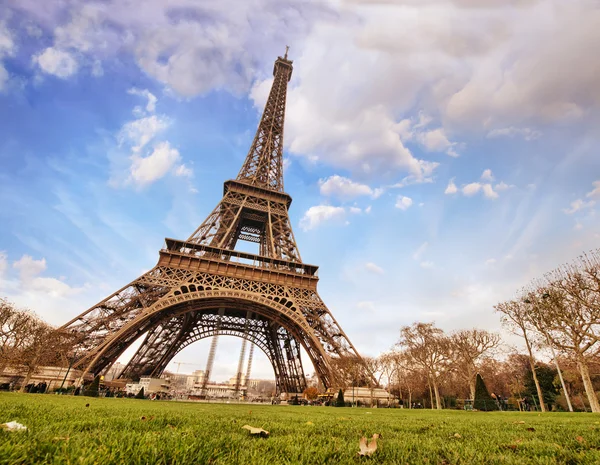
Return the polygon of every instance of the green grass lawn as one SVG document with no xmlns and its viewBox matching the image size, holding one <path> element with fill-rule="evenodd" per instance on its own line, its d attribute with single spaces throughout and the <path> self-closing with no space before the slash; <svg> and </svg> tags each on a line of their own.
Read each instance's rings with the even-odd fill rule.
<svg viewBox="0 0 600 465">
<path fill-rule="evenodd" d="M 27 432 L 11 432 L 0 430 L 0 464 L 52 463 L 103 464 L 245 464 L 249 465 L 306 464 L 386 463 L 401 464 L 554 464 L 600 464 L 600 414 L 478 412 L 322 407 L 183 403 L 128 399 L 109 399 L 48 395 L 0 393 L 0 423 L 17 421 L 29 427 Z M 382 434 L 378 450 L 370 457 L 357 457 L 359 438 L 374 433 Z M 242 426 L 247 424 L 271 431 L 268 438 L 250 436 Z"/>
</svg>

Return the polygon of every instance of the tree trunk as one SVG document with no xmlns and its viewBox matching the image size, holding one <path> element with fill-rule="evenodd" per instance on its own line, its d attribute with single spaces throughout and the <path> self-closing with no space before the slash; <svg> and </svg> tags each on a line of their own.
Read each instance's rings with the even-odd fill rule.
<svg viewBox="0 0 600 465">
<path fill-rule="evenodd" d="M 540 406 L 542 412 L 547 412 L 546 407 L 542 392 L 537 376 L 535 368 L 535 362 L 529 341 L 525 335 L 525 330 L 524 333 L 524 337 L 529 356 L 529 361 L 532 372 L 533 379 L 535 384 L 538 395 Z"/>
<path fill-rule="evenodd" d="M 25 391 L 25 389 L 31 378 L 31 377 L 35 370 L 35 367 L 28 367 L 28 369 L 25 377 L 22 384 L 21 388 L 19 392 L 24 393 Z"/>
<path fill-rule="evenodd" d="M 408 408 L 411 409 L 412 409 L 412 390 L 410 389 L 408 389 L 408 404 L 409 404 Z"/>
<path fill-rule="evenodd" d="M 471 400 L 474 400 L 475 398 L 476 382 L 476 378 L 474 378 L 470 381 L 469 385 Z"/>
<path fill-rule="evenodd" d="M 434 378 L 433 383 L 434 390 L 436 402 L 436 408 L 439 410 L 443 409 L 442 408 L 438 385 L 436 380 Z"/>
<path fill-rule="evenodd" d="M 577 360 L 577 364 L 582 378 L 586 393 L 592 412 L 600 412 L 600 403 L 595 393 L 593 385 L 590 377 L 589 370 L 587 364 L 581 355 L 578 355 Z"/>
<path fill-rule="evenodd" d="M 429 379 L 428 384 L 430 396 L 430 401 L 431 409 L 434 409 L 433 394 L 432 389 L 431 382 Z"/>
</svg>

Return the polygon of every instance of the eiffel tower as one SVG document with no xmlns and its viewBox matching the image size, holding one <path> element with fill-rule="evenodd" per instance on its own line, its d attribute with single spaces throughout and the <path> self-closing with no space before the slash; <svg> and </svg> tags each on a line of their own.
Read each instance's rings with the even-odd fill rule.
<svg viewBox="0 0 600 465">
<path fill-rule="evenodd" d="M 301 393 L 306 387 L 300 348 L 304 348 L 325 388 L 336 386 L 341 379 L 335 361 L 352 359 L 361 360 L 359 354 L 317 293 L 317 266 L 303 263 L 294 236 L 288 214 L 292 199 L 283 189 L 283 135 L 287 88 L 294 67 L 286 55 L 276 59 L 274 66 L 274 81 L 256 133 L 247 156 L 236 179 L 225 181 L 223 198 L 207 218 L 186 241 L 167 238 L 154 268 L 67 323 L 61 328 L 79 336 L 74 366 L 86 373 L 99 374 L 105 372 L 132 343 L 143 335 L 143 342 L 121 374 L 120 378 L 159 377 L 177 353 L 195 341 L 220 335 L 231 335 L 243 338 L 264 352 L 273 366 L 278 393 Z M 236 251 L 239 240 L 258 243 L 259 254 Z M 209 378 L 215 348 L 213 341 L 205 381 Z"/>
</svg>

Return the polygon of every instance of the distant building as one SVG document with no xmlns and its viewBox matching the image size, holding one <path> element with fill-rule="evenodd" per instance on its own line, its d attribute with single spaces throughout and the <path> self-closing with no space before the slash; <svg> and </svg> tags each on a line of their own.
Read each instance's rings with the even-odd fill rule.
<svg viewBox="0 0 600 465">
<path fill-rule="evenodd" d="M 47 384 L 47 391 L 54 390 L 62 386 L 66 388 L 72 386 L 82 375 L 82 370 L 69 369 L 66 367 L 40 366 L 30 377 L 28 384 L 36 384 L 44 382 Z M 6 367 L 4 371 L 0 374 L 0 384 L 11 384 L 15 387 L 20 387 L 25 379 L 26 367 Z M 86 381 L 93 380 L 93 375 L 88 373 L 85 377 Z"/>
<path fill-rule="evenodd" d="M 344 398 L 345 402 L 359 402 L 364 405 L 373 406 L 377 405 L 386 406 L 394 400 L 394 397 L 389 394 L 385 389 L 379 388 L 351 387 L 344 390 Z"/>
<path fill-rule="evenodd" d="M 168 392 L 170 389 L 170 385 L 169 381 L 161 378 L 142 378 L 136 383 L 130 383 L 126 384 L 125 389 L 128 394 L 137 394 L 144 387 L 144 394 L 149 394 L 159 392 Z"/>
</svg>

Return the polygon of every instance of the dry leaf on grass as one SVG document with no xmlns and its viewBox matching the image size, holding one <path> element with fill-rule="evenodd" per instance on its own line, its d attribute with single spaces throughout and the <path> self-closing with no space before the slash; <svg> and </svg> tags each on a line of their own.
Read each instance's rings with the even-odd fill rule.
<svg viewBox="0 0 600 465">
<path fill-rule="evenodd" d="M 525 422 L 523 421 L 516 421 L 512 423 L 516 424 L 525 424 Z"/>
<path fill-rule="evenodd" d="M 581 436 L 577 436 L 575 439 L 579 442 L 581 443 L 585 441 L 585 439 Z"/>
<path fill-rule="evenodd" d="M 527 427 L 529 428 L 526 428 L 526 430 L 531 432 L 535 432 L 535 428 L 531 427 Z"/>
<path fill-rule="evenodd" d="M 306 425 L 314 425 L 314 423 L 310 421 L 306 422 Z"/>
<path fill-rule="evenodd" d="M 379 438 L 379 434 L 373 434 L 372 439 L 367 443 L 367 437 L 362 437 L 359 442 L 359 446 L 360 450 L 358 453 L 359 456 L 369 456 L 373 454 L 377 449 L 377 439 Z"/>
<path fill-rule="evenodd" d="M 508 445 L 502 445 L 501 448 L 505 449 L 516 450 L 518 446 L 514 444 L 510 444 Z"/>
<path fill-rule="evenodd" d="M 243 429 L 247 429 L 251 435 L 257 435 L 263 437 L 267 437 L 269 436 L 269 432 L 261 428 L 258 428 L 247 425 L 242 426 Z"/>
<path fill-rule="evenodd" d="M 3 424 L 0 424 L 0 428 L 5 429 L 9 431 L 22 431 L 27 430 L 27 427 L 15 421 L 11 421 Z"/>
<path fill-rule="evenodd" d="M 458 434 L 460 433 L 455 433 L 453 436 L 453 437 L 458 439 L 462 438 L 462 435 Z"/>
</svg>

